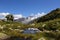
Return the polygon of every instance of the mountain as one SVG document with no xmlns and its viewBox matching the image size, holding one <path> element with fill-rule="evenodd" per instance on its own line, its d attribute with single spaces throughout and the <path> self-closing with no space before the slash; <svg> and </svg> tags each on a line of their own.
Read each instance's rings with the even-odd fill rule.
<svg viewBox="0 0 60 40">
<path fill-rule="evenodd" d="M 17 22 L 23 22 L 21 23 L 27 24 L 33 20 L 37 18 L 33 16 L 30 16 L 25 18 L 21 18 L 14 20 Z"/>
<path fill-rule="evenodd" d="M 25 23 L 23 24 L 28 24 L 33 23 L 34 20 L 46 14 L 44 13 L 37 13 L 39 14 L 28 16 L 30 17 L 22 18 L 17 19 L 14 21 Z"/>
<path fill-rule="evenodd" d="M 28 18 L 20 18 L 15 21 L 21 22 L 25 24 L 32 23 L 36 21 L 37 23 L 42 22 L 48 21 L 51 20 L 58 18 L 60 18 L 60 8 L 56 8 L 58 9 L 53 10 L 50 12 L 46 14 L 44 13 L 41 14 L 43 15 L 39 14 L 35 15 L 27 17 Z"/>
<path fill-rule="evenodd" d="M 21 17 L 23 18 L 16 19 L 13 21 L 20 22 L 21 22 L 25 20 L 25 18 Z"/>
<path fill-rule="evenodd" d="M 38 22 L 36 23 L 43 22 L 51 20 L 58 18 L 60 18 L 60 8 L 56 8 L 58 9 L 53 10 L 46 15 L 39 18 L 34 21 Z"/>
</svg>

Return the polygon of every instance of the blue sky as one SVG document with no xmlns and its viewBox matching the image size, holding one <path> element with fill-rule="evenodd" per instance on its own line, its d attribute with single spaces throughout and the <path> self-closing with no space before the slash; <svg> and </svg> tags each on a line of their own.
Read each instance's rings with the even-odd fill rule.
<svg viewBox="0 0 60 40">
<path fill-rule="evenodd" d="M 25 16 L 28 16 L 32 14 L 32 13 L 35 14 L 43 12 L 47 13 L 54 9 L 59 8 L 60 8 L 60 0 L 0 0 L 0 13 L 8 13 L 6 12 L 13 14 L 21 14 Z"/>
</svg>

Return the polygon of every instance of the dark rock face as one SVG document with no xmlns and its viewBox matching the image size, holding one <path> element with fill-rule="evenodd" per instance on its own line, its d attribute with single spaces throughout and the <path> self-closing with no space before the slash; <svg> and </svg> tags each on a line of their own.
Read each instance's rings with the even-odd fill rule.
<svg viewBox="0 0 60 40">
<path fill-rule="evenodd" d="M 13 21 L 21 22 L 25 20 L 25 18 L 20 18 Z"/>
</svg>

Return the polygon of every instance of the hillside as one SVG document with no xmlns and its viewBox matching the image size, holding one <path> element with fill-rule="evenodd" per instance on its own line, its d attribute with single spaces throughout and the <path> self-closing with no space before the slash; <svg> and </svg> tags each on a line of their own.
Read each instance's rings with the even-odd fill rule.
<svg viewBox="0 0 60 40">
<path fill-rule="evenodd" d="M 57 39 L 60 40 L 60 19 L 58 18 L 58 19 L 50 20 L 51 21 L 41 22 L 34 25 L 34 26 L 30 25 L 28 26 L 28 25 L 25 25 L 21 23 L 18 23 L 18 22 L 3 22 L 3 21 L 0 21 L 0 33 L 5 33 L 1 35 L 7 34 L 8 36 L 13 36 L 13 37 L 15 36 L 19 38 L 21 38 L 24 39 L 25 37 L 31 37 L 32 38 L 32 40 L 44 39 L 43 40 L 52 40 L 53 39 L 53 40 L 57 40 Z M 22 34 L 22 33 L 20 33 L 20 30 L 24 29 L 23 30 L 28 27 L 30 28 L 30 27 L 34 27 L 35 28 L 35 27 L 41 30 L 41 32 L 35 34 Z M 43 27 L 43 26 L 45 26 Z M 56 36 L 56 35 L 58 35 Z M 10 38 L 12 40 L 11 38 Z M 14 39 L 14 40 L 16 40 Z M 18 30 L 17 29 L 18 29 Z M 44 30 L 43 29 L 44 29 Z M 43 31 L 42 31 L 43 30 Z M 58 30 L 58 31 L 57 31 Z M 56 31 L 56 32 L 55 31 Z M 8 39 L 9 40 L 9 39 Z"/>
<path fill-rule="evenodd" d="M 56 8 L 58 9 L 53 10 L 46 15 L 41 17 L 36 20 L 38 24 L 38 22 L 43 22 L 51 20 L 58 18 L 60 18 L 60 8 Z"/>
<path fill-rule="evenodd" d="M 3 20 L 0 20 L 0 39 L 5 39 L 5 34 L 7 36 L 8 40 L 17 40 L 18 39 L 18 40 L 24 40 L 25 39 L 25 40 L 60 40 L 60 9 L 58 8 L 57 9 L 53 10 L 51 12 L 44 16 L 41 17 L 35 20 L 34 20 L 34 23 L 32 23 L 33 21 L 31 21 L 31 24 L 22 24 L 21 22 L 15 22 L 15 21 L 3 21 Z M 25 31 L 26 29 L 28 29 L 28 28 L 36 28 L 39 29 L 39 32 L 33 34 L 30 33 L 30 34 L 26 32 L 27 34 L 23 33 L 23 31 Z M 12 39 L 11 38 L 9 39 L 9 37 L 12 37 Z M 33 30 L 31 30 L 31 33 Z M 36 31 L 36 30 L 35 30 Z M 3 35 L 4 35 L 4 36 Z M 3 38 L 2 37 L 3 37 Z"/>
</svg>

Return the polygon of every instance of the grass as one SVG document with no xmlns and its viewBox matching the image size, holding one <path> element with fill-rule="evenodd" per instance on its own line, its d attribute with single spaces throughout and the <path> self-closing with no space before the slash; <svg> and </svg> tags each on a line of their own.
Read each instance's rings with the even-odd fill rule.
<svg viewBox="0 0 60 40">
<path fill-rule="evenodd" d="M 4 30 L 0 29 L 0 36 L 1 38 L 4 34 L 4 33 L 8 35 L 10 36 L 14 36 L 23 37 L 21 36 L 26 37 L 27 37 L 31 36 L 32 38 L 32 40 L 37 40 L 41 38 L 45 38 L 47 40 L 52 40 L 53 39 L 54 40 L 56 38 L 57 39 L 58 37 L 58 40 L 60 35 L 59 32 L 58 33 L 53 31 L 52 30 L 53 33 L 40 32 L 35 34 L 23 34 L 18 31 L 14 30 L 15 29 L 21 29 L 19 30 L 23 29 L 24 31 L 25 28 L 29 28 L 31 26 L 32 28 L 31 23 L 30 25 L 26 25 L 18 22 L 6 22 L 0 21 L 0 26 L 5 28 L 2 29 Z M 36 28 L 34 27 L 38 28 L 39 27 L 43 29 L 42 27 L 45 23 L 47 25 L 43 27 L 47 27 L 45 28 L 53 27 L 53 28 L 56 27 L 58 31 L 59 30 L 60 30 L 60 19 L 55 19 L 53 20 L 52 20 L 44 22 L 36 23 L 33 27 Z M 10 28 L 14 29 L 12 30 L 8 29 Z M 56 36 L 57 33 L 57 38 Z M 50 26 L 50 24 L 51 24 L 51 25 Z M 54 25 L 55 25 L 56 26 L 54 26 Z M 47 29 L 45 29 L 45 30 L 46 30 Z M 48 28 L 48 30 L 49 30 L 49 29 Z M 5 31 L 6 32 L 4 32 L 4 31 Z M 56 34 L 55 35 L 55 33 L 56 33 Z"/>
</svg>

